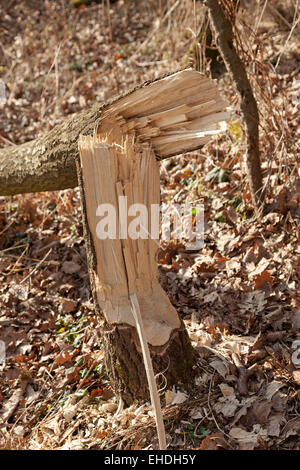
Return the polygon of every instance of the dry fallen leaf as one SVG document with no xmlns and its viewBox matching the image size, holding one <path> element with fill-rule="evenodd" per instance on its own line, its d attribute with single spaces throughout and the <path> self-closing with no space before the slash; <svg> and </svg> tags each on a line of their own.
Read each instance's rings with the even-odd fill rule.
<svg viewBox="0 0 300 470">
<path fill-rule="evenodd" d="M 284 428 L 283 432 L 285 438 L 288 438 L 289 436 L 298 434 L 300 431 L 300 419 L 298 418 L 295 419 L 290 421 L 289 421 Z"/>
<path fill-rule="evenodd" d="M 27 299 L 29 295 L 29 286 L 25 285 L 14 285 L 10 288 L 9 292 L 10 292 L 16 297 L 20 300 L 24 301 L 27 300 Z"/>
<path fill-rule="evenodd" d="M 293 374 L 293 378 L 297 385 L 300 385 L 300 371 L 293 371 L 292 376 Z"/>
<path fill-rule="evenodd" d="M 77 307 L 77 301 L 70 299 L 61 299 L 61 311 L 64 313 L 70 313 L 75 311 Z"/>
<path fill-rule="evenodd" d="M 57 365 L 62 365 L 71 360 L 73 359 L 74 353 L 70 353 L 66 351 L 62 351 L 56 358 L 54 364 Z"/>
<path fill-rule="evenodd" d="M 230 437 L 231 437 L 236 440 L 241 444 L 246 444 L 247 447 L 243 447 L 244 449 L 248 448 L 249 449 L 253 449 L 258 443 L 258 438 L 259 436 L 263 438 L 263 439 L 267 439 L 267 431 L 264 429 L 259 425 L 254 425 L 253 427 L 253 431 L 249 432 L 241 428 L 235 427 L 237 428 L 232 428 L 229 432 Z"/>
<path fill-rule="evenodd" d="M 234 416 L 237 409 L 240 405 L 240 403 L 237 399 L 233 388 L 224 383 L 219 385 L 220 388 L 223 395 L 214 405 L 214 409 L 217 413 L 221 413 L 226 417 L 232 417 Z"/>
<path fill-rule="evenodd" d="M 25 389 L 28 383 L 27 381 L 23 381 L 20 385 L 20 387 L 15 390 L 14 391 L 9 399 L 5 401 L 0 411 L 0 418 L 1 418 L 3 422 L 5 422 L 12 416 L 16 409 L 23 395 Z"/>
<path fill-rule="evenodd" d="M 209 362 L 210 366 L 216 370 L 224 379 L 229 372 L 229 368 L 227 363 L 226 362 L 219 359 L 215 359 Z"/>
<path fill-rule="evenodd" d="M 300 365 L 300 340 L 297 340 L 292 343 L 292 348 L 294 351 L 291 357 L 292 363 L 293 361 L 294 366 L 299 367 Z"/>
<path fill-rule="evenodd" d="M 200 409 L 194 408 L 196 409 L 191 410 L 189 415 L 192 419 L 197 420 L 197 419 L 201 419 L 203 418 L 203 414 Z"/>
<path fill-rule="evenodd" d="M 63 410 L 63 415 L 68 424 L 70 422 L 76 414 L 78 410 L 78 406 L 77 405 L 73 405 L 68 407 Z"/>
<path fill-rule="evenodd" d="M 276 436 L 276 437 L 280 436 L 280 427 L 285 421 L 283 413 L 275 413 L 270 416 L 269 419 L 268 427 L 267 428 L 269 437 L 270 436 Z"/>
<path fill-rule="evenodd" d="M 203 439 L 199 448 L 199 450 L 220 450 L 221 448 L 225 449 L 227 448 L 227 444 L 222 433 L 220 432 L 216 432 L 207 437 Z"/>
<path fill-rule="evenodd" d="M 184 402 L 187 400 L 188 396 L 188 395 L 183 392 L 177 391 L 176 393 L 175 389 L 171 390 L 167 390 L 165 394 L 165 396 L 166 404 L 169 405 L 179 404 Z"/>
<path fill-rule="evenodd" d="M 271 275 L 268 271 L 264 270 L 255 280 L 255 290 L 256 290 L 264 288 L 267 283 L 273 284 L 272 283 L 273 279 Z"/>
<path fill-rule="evenodd" d="M 164 173 L 161 186 L 162 200 L 182 204 L 191 194 L 205 203 L 205 247 L 191 257 L 178 242 L 165 244 L 161 256 L 164 266 L 165 287 L 174 305 L 187 320 L 193 310 L 198 314 L 198 325 L 191 336 L 196 345 L 207 346 L 226 357 L 230 366 L 232 352 L 238 353 L 246 367 L 258 363 L 258 373 L 249 380 L 249 396 L 237 398 L 224 387 L 221 402 L 218 384 L 226 377 L 226 385 L 236 386 L 236 373 L 232 368 L 228 374 L 221 357 L 200 347 L 200 369 L 195 371 L 198 396 L 191 395 L 184 404 L 165 410 L 172 417 L 180 408 L 180 419 L 198 420 L 213 433 L 202 441 L 201 449 L 219 448 L 215 425 L 207 405 L 208 393 L 212 412 L 216 401 L 223 412 L 215 420 L 227 434 L 232 426 L 261 436 L 252 426 L 254 420 L 267 430 L 270 441 L 265 447 L 293 449 L 298 446 L 300 426 L 295 407 L 300 377 L 298 348 L 290 348 L 290 338 L 300 339 L 300 321 L 298 275 L 300 256 L 298 237 L 300 189 L 297 171 L 288 172 L 284 162 L 295 164 L 294 148 L 299 139 L 297 94 L 289 79 L 299 50 L 297 40 L 290 38 L 291 61 L 283 54 L 276 78 L 271 75 L 265 77 L 273 96 L 268 106 L 274 109 L 274 121 L 266 110 L 265 101 L 260 99 L 262 126 L 262 166 L 267 184 L 266 216 L 250 220 L 252 209 L 251 195 L 241 167 L 244 142 L 235 139 L 229 149 L 227 139 L 218 139 L 207 145 L 196 155 L 180 156 L 163 161 Z M 0 329 L 1 411 L 8 411 L 8 423 L 0 423 L 0 448 L 11 445 L 34 449 L 116 448 L 129 446 L 133 449 L 148 448 L 155 442 L 148 435 L 148 404 L 141 410 L 132 407 L 132 415 L 124 429 L 113 415 L 95 407 L 93 396 L 98 395 L 103 399 L 112 398 L 104 375 L 90 371 L 89 402 L 77 415 L 64 410 L 69 422 L 64 419 L 60 398 L 82 382 L 81 371 L 90 369 L 91 361 L 87 357 L 99 339 L 88 340 L 98 325 L 98 317 L 82 336 L 78 364 L 71 355 L 73 348 L 62 333 L 58 338 L 55 322 L 59 313 L 73 313 L 80 309 L 86 317 L 94 313 L 93 306 L 85 306 L 82 301 L 91 297 L 81 219 L 80 196 L 78 188 L 1 198 L 0 229 Z M 76 37 L 81 49 L 69 46 L 75 11 L 67 11 L 71 2 L 65 2 L 65 16 L 57 15 L 57 2 L 23 2 L 21 10 L 17 2 L 5 2 L 3 47 L 14 72 L 13 87 L 10 82 L 11 67 L 5 67 L 1 77 L 6 84 L 7 101 L 1 115 L 0 146 L 28 141 L 47 130 L 66 117 L 95 102 L 100 102 L 156 74 L 158 54 L 162 56 L 159 73 L 164 74 L 182 55 L 181 51 L 192 16 L 183 14 L 189 2 L 180 2 L 180 14 L 169 16 L 170 34 L 160 41 L 163 25 L 151 7 L 146 13 L 139 1 L 132 15 L 131 2 L 111 2 L 112 26 L 100 10 L 104 5 L 81 5 L 76 12 Z M 272 57 L 284 42 L 285 28 L 278 28 L 278 16 L 275 21 L 263 18 L 257 32 L 261 56 Z M 203 177 L 215 167 L 229 170 L 228 181 L 202 183 Z M 187 448 L 192 445 L 179 424 L 178 434 L 168 436 L 174 448 Z M 242 341 L 249 335 L 256 336 L 261 330 L 265 341 L 256 347 Z M 38 58 L 35 83 L 30 80 L 34 64 L 27 48 L 32 44 Z M 247 449 L 263 446 L 259 441 L 234 442 L 235 447 Z M 106 38 L 117 31 L 121 42 L 113 52 Z M 59 66 L 49 74 L 59 35 Z M 48 412 L 58 416 L 58 425 L 49 421 L 49 428 L 42 429 Z M 18 399 L 18 390 L 26 374 L 31 376 L 30 383 Z M 288 0 L 282 7 L 283 17 L 293 19 Z M 226 343 L 220 327 L 226 320 L 230 334 Z M 134 60 L 145 44 L 151 45 L 147 53 Z M 131 425 L 133 416 L 140 426 L 136 436 Z M 284 384 L 286 395 L 273 383 L 273 379 Z M 276 341 L 268 340 L 281 330 L 285 333 Z M 67 355 L 54 364 L 55 358 L 66 349 Z M 247 7 L 243 13 L 246 23 L 251 11 Z M 59 90 L 53 85 L 59 72 Z M 164 57 L 171 44 L 172 57 Z M 33 3 L 42 4 L 42 16 L 39 10 Z M 282 122 L 287 137 L 282 140 Z M 42 261 L 51 247 L 53 252 Z M 218 372 L 212 378 L 211 367 Z M 71 324 L 78 324 L 75 314 Z M 37 400 L 42 407 L 35 411 Z M 276 35 L 265 34 L 276 29 Z M 22 119 L 14 119 L 21 111 Z"/>
<path fill-rule="evenodd" d="M 266 392 L 266 399 L 269 401 L 271 401 L 273 396 L 277 393 L 278 390 L 284 386 L 284 384 L 280 382 L 276 381 L 272 381 L 268 386 Z"/>
<path fill-rule="evenodd" d="M 216 442 L 212 437 L 213 436 L 207 436 L 207 437 L 203 439 L 199 448 L 199 450 L 218 450 L 218 448 Z"/>
<path fill-rule="evenodd" d="M 116 411 L 118 407 L 116 403 L 106 403 L 101 406 L 101 410 L 108 413 L 112 413 Z"/>
<path fill-rule="evenodd" d="M 67 274 L 73 274 L 78 272 L 79 270 L 80 272 L 81 267 L 80 265 L 72 261 L 65 261 L 62 265 L 62 270 Z"/>
</svg>

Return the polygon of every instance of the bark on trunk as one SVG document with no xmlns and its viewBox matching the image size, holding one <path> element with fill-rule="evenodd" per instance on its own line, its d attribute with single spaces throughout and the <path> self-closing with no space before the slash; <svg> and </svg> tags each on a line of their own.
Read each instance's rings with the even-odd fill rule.
<svg viewBox="0 0 300 470">
<path fill-rule="evenodd" d="M 135 401 L 149 400 L 149 393 L 148 386 L 139 339 L 135 328 L 127 325 L 108 325 L 107 323 L 103 326 L 102 333 L 102 338 L 104 346 L 106 367 L 118 396 L 121 396 L 126 406 L 128 406 Z M 154 370 L 155 374 L 162 374 L 157 381 L 158 384 L 167 385 L 168 388 L 174 385 L 186 387 L 191 383 L 192 379 L 191 369 L 195 361 L 195 352 L 192 347 L 186 330 L 184 324 L 181 322 L 180 328 L 173 331 L 168 341 L 164 346 L 156 347 L 149 345 Z"/>
<path fill-rule="evenodd" d="M 234 46 L 232 29 L 230 21 L 227 19 L 221 6 L 218 0 L 205 0 L 204 3 L 208 9 L 211 24 L 215 30 L 216 42 L 228 70 L 231 74 L 237 89 L 240 96 L 241 108 L 246 128 L 247 146 L 247 151 L 245 156 L 245 160 L 248 179 L 254 205 L 256 209 L 259 209 L 263 202 L 262 183 L 262 173 L 260 163 L 259 140 L 259 115 L 256 101 L 243 63 L 238 55 Z"/>
<path fill-rule="evenodd" d="M 80 134 L 92 135 L 96 122 L 100 115 L 101 105 L 95 105 L 90 110 L 82 112 L 56 126 L 49 133 L 34 140 L 17 146 L 11 146 L 0 150 L 0 195 L 4 196 L 25 193 L 60 190 L 71 188 L 78 186 L 78 181 L 77 177 L 74 157 L 78 154 L 78 139 Z"/>
</svg>

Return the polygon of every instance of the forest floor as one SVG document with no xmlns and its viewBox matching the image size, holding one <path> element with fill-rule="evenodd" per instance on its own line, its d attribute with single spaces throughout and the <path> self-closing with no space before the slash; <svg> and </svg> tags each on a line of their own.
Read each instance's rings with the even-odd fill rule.
<svg viewBox="0 0 300 470">
<path fill-rule="evenodd" d="M 181 203 L 188 194 L 205 206 L 205 246 L 197 253 L 186 251 L 180 242 L 165 242 L 159 253 L 160 280 L 172 303 L 183 318 L 198 356 L 193 391 L 182 388 L 162 394 L 164 419 L 169 449 L 300 449 L 300 371 L 299 220 L 300 216 L 299 141 L 299 79 L 300 61 L 298 12 L 294 11 L 293 2 L 274 2 L 261 15 L 264 1 L 239 12 L 239 32 L 245 60 L 261 113 L 261 156 L 266 185 L 266 208 L 259 217 L 255 217 L 242 163 L 245 141 L 236 92 L 228 73 L 218 79 L 218 86 L 237 116 L 225 132 L 198 151 L 161 162 L 161 192 L 163 201 Z M 134 405 L 121 412 L 106 374 L 91 294 L 81 220 L 80 196 L 77 189 L 0 197 L 0 339 L 6 346 L 6 359 L 0 367 L 0 449 L 157 449 L 156 430 L 150 404 Z M 0 146 L 20 144 L 46 132 L 68 116 L 129 89 L 142 82 L 189 65 L 191 47 L 203 17 L 201 7 L 193 1 L 112 1 L 110 12 L 100 4 L 83 5 L 76 10 L 66 1 L 4 1 L 0 7 L 0 77 L 6 85 L 6 102 L 1 110 Z"/>
</svg>

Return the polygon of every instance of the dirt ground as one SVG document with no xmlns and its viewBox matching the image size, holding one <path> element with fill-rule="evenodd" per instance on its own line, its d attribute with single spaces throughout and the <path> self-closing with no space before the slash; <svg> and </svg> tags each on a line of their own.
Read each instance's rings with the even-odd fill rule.
<svg viewBox="0 0 300 470">
<path fill-rule="evenodd" d="M 300 5 L 297 11 L 295 2 L 243 2 L 238 14 L 235 32 L 238 51 L 245 63 L 260 110 L 261 159 L 266 190 L 266 207 L 259 217 L 255 216 L 246 179 L 243 158 L 246 146 L 237 93 L 229 75 L 224 73 L 218 81 L 219 91 L 229 102 L 236 117 L 222 135 L 216 136 L 199 151 L 171 158 L 161 163 L 161 196 L 163 202 L 182 202 L 188 196 L 205 206 L 205 245 L 199 252 L 188 252 L 178 241 L 165 242 L 159 253 L 160 280 L 172 303 L 183 318 L 198 356 L 193 388 L 161 392 L 168 449 L 290 449 L 300 449 L 300 373 L 299 220 L 300 216 L 299 133 L 300 70 L 299 25 Z M 6 359 L 0 367 L 0 449 L 155 449 L 158 445 L 153 414 L 149 403 L 134 405 L 124 410 L 120 409 L 106 374 L 91 294 L 81 220 L 80 196 L 77 189 L 0 198 L 0 339 L 6 345 Z M 203 22 L 203 9 L 199 2 L 170 0 L 124 1 L 92 3 L 73 8 L 70 1 L 0 1 L 0 78 L 6 86 L 6 103 L 2 106 L 0 118 L 0 147 L 20 144 L 41 135 L 72 114 L 127 90 L 142 82 L 195 63 L 193 44 Z M 209 64 L 202 63 L 202 72 L 209 74 Z"/>
</svg>

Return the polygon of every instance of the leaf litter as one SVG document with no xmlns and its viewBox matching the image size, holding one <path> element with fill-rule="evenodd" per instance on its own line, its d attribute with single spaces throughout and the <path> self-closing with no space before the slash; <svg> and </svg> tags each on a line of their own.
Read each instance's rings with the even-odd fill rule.
<svg viewBox="0 0 300 470">
<path fill-rule="evenodd" d="M 283 99 L 280 87 L 288 90 L 285 106 L 290 135 L 290 144 L 284 163 L 273 151 L 286 137 L 278 137 L 275 130 L 262 134 L 262 164 L 271 183 L 267 193 L 267 209 L 260 219 L 255 220 L 241 166 L 243 151 L 243 133 L 238 121 L 229 131 L 229 136 L 216 137 L 198 152 L 172 158 L 161 163 L 162 202 L 200 201 L 205 207 L 205 245 L 198 253 L 189 252 L 180 241 L 164 242 L 158 256 L 161 284 L 184 321 L 198 356 L 197 365 L 193 371 L 194 385 L 191 389 L 162 390 L 163 413 L 169 449 L 299 449 L 300 373 L 298 345 L 300 338 L 299 269 L 299 174 L 295 169 L 296 151 L 291 142 L 297 142 L 296 109 L 290 74 L 300 55 L 292 45 L 283 53 L 277 71 L 273 105 L 275 120 Z M 0 198 L 0 305 L 0 340 L 5 343 L 5 361 L 0 360 L 0 449 L 157 449 L 155 425 L 150 404 L 137 404 L 125 409 L 117 401 L 107 376 L 90 289 L 82 227 L 79 191 L 74 190 Z M 102 4 L 75 10 L 66 4 L 69 17 L 63 17 L 55 1 L 37 7 L 26 4 L 22 12 L 13 4 L 7 5 L 2 19 L 6 54 L 1 64 L 0 75 L 7 85 L 9 96 L 0 130 L 1 144 L 22 143 L 49 129 L 69 115 L 128 89 L 138 83 L 184 66 L 189 45 L 190 13 L 185 5 L 176 4 L 165 20 L 157 19 L 156 8 L 144 10 L 144 2 L 119 2 L 111 5 L 111 26 Z M 269 60 L 282 43 L 280 34 L 265 35 L 263 20 L 256 36 Z M 234 104 L 234 89 L 227 76 L 218 83 Z M 58 45 L 58 40 L 60 44 L 59 63 L 59 88 L 54 87 L 58 77 L 51 67 Z M 15 35 L 16 19 L 20 14 L 25 18 Z M 278 16 L 269 20 L 278 32 Z M 9 74 L 13 64 L 14 85 Z M 268 160 L 268 152 L 275 155 L 273 161 Z M 20 106 L 24 117 L 18 120 Z M 266 119 L 263 125 L 272 126 Z"/>
</svg>

